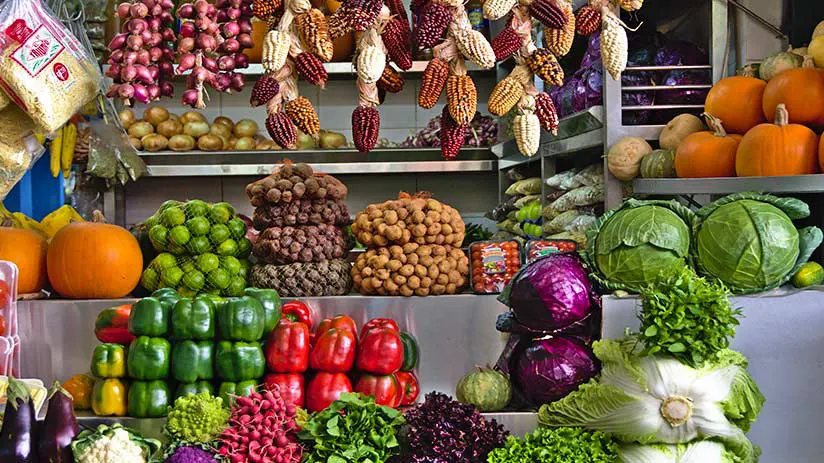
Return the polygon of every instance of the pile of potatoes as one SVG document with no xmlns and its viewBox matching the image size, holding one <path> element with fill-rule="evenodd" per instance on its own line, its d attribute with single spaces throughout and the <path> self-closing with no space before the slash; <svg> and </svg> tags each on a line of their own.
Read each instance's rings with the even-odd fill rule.
<svg viewBox="0 0 824 463">
<path fill-rule="evenodd" d="M 404 245 L 408 243 L 431 244 L 460 247 L 464 239 L 465 225 L 458 211 L 450 206 L 433 199 L 426 194 L 418 193 L 414 197 L 402 193 L 398 199 L 370 205 L 364 210 L 358 213 L 352 226 L 352 230 L 359 242 L 368 247 L 380 247 L 392 244 Z"/>
<path fill-rule="evenodd" d="M 258 134 L 258 124 L 252 120 L 244 119 L 235 123 L 227 117 L 217 117 L 210 125 L 203 114 L 193 111 L 186 112 L 179 116 L 160 106 L 151 106 L 144 111 L 142 119 L 137 119 L 133 111 L 126 109 L 120 112 L 119 116 L 128 133 L 131 144 L 137 149 L 153 152 L 166 150 L 179 151 L 266 150 L 280 150 L 279 146 L 272 141 Z"/>
<path fill-rule="evenodd" d="M 352 279 L 356 290 L 365 295 L 384 295 L 421 296 L 455 294 L 461 291 L 468 281 L 469 267 L 469 260 L 461 249 L 437 245 L 421 245 L 411 242 L 402 246 L 398 245 L 369 250 L 358 256 L 352 269 Z"/>
</svg>

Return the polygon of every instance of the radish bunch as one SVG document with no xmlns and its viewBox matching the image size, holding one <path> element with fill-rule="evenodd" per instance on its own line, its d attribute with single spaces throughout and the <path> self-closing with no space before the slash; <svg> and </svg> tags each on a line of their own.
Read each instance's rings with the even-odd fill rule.
<svg viewBox="0 0 824 463">
<path fill-rule="evenodd" d="M 229 426 L 219 437 L 218 455 L 222 456 L 224 460 L 233 463 L 297 463 L 301 461 L 303 449 L 297 442 L 298 427 L 295 421 L 296 407 L 285 402 L 276 387 L 253 393 L 250 397 L 237 397 L 231 411 Z"/>
<path fill-rule="evenodd" d="M 126 106 L 131 106 L 134 100 L 145 104 L 157 100 L 162 96 L 173 96 L 173 86 L 169 80 L 173 74 L 173 64 L 176 56 L 173 47 L 176 37 L 173 27 L 174 20 L 171 11 L 174 6 L 173 0 L 142 0 L 135 2 L 124 2 L 117 6 L 117 14 L 123 23 L 122 32 L 116 35 L 108 45 L 110 51 L 109 66 L 105 74 L 114 80 L 107 93 L 107 97 L 120 97 Z"/>
</svg>

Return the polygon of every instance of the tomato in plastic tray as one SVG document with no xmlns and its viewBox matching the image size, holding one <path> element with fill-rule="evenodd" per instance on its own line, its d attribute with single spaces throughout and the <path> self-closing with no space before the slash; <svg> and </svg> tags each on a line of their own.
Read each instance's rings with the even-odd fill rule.
<svg viewBox="0 0 824 463">
<path fill-rule="evenodd" d="M 487 294 L 500 293 L 519 270 L 522 263 L 522 254 L 519 243 L 513 240 L 504 240 L 502 241 L 487 241 L 475 242 L 470 245 L 470 270 L 472 278 L 473 290 L 476 294 Z"/>
<path fill-rule="evenodd" d="M 570 240 L 560 240 L 529 240 L 526 245 L 527 263 L 531 262 L 546 255 L 559 252 L 575 252 L 577 249 L 577 242 Z"/>
</svg>

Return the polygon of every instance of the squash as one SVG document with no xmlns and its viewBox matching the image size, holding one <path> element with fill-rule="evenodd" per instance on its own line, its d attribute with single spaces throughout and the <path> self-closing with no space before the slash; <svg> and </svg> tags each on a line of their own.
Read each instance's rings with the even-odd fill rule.
<svg viewBox="0 0 824 463">
<path fill-rule="evenodd" d="M 762 103 L 763 115 L 769 120 L 776 120 L 776 107 L 780 104 L 784 104 L 790 115 L 790 123 L 809 125 L 814 128 L 824 128 L 824 102 L 824 70 L 814 68 L 812 58 L 806 57 L 802 68 L 788 70 L 773 78 L 767 85 L 764 91 Z"/>
<path fill-rule="evenodd" d="M 0 229 L 0 259 L 12 262 L 18 266 L 18 273 L 17 294 L 35 293 L 44 289 L 47 283 L 46 260 L 48 245 L 46 239 L 42 234 L 30 229 L 14 228 L 3 225 Z"/>
<path fill-rule="evenodd" d="M 652 147 L 644 139 L 637 137 L 623 137 L 610 148 L 607 157 L 607 165 L 610 172 L 618 179 L 622 181 L 630 181 L 639 175 L 640 167 L 643 157 L 652 152 Z"/>
<path fill-rule="evenodd" d="M 349 61 L 354 51 L 354 34 L 348 33 L 333 40 L 333 54 L 331 62 L 336 62 Z"/>
<path fill-rule="evenodd" d="M 129 294 L 138 285 L 143 265 L 143 261 L 139 244 L 133 235 L 122 227 L 105 223 L 105 219 L 99 211 L 94 211 L 94 222 L 72 223 L 61 229 L 53 238 L 47 254 L 47 266 L 50 282 L 55 291 L 66 298 L 79 299 L 110 299 L 121 298 Z"/>
<path fill-rule="evenodd" d="M 682 141 L 691 134 L 697 132 L 704 131 L 706 127 L 700 118 L 692 114 L 681 114 L 672 119 L 662 130 L 659 136 L 659 144 L 662 149 L 667 150 L 676 150 Z"/>
<path fill-rule="evenodd" d="M 679 147 L 675 156 L 675 169 L 678 177 L 686 178 L 734 177 L 736 173 L 735 169 L 736 155 L 742 136 L 737 134 L 727 134 L 721 120 L 709 114 L 705 114 L 708 126 L 713 130 L 695 133 L 687 137 Z"/>
<path fill-rule="evenodd" d="M 808 50 L 808 55 L 811 56 L 817 68 L 824 68 L 824 35 L 817 37 L 809 44 Z"/>
<path fill-rule="evenodd" d="M 801 66 L 803 62 L 803 57 L 791 52 L 792 48 L 785 52 L 780 52 L 765 59 L 761 64 L 759 68 L 759 77 L 765 81 L 769 81 L 778 74 L 787 70 L 797 68 Z"/>
<path fill-rule="evenodd" d="M 795 54 L 803 58 L 809 54 L 808 51 L 808 47 L 800 47 L 796 48 L 790 47 L 788 51 L 791 53 Z"/>
<path fill-rule="evenodd" d="M 456 386 L 456 397 L 459 402 L 474 405 L 480 412 L 496 412 L 505 408 L 509 403 L 512 397 L 512 387 L 508 378 L 502 373 L 494 369 L 478 367 L 476 371 L 469 372 L 459 380 Z"/>
<path fill-rule="evenodd" d="M 784 104 L 779 104 L 776 109 L 776 119 L 774 124 L 762 124 L 754 128 L 744 136 L 738 148 L 736 159 L 736 171 L 739 176 L 783 176 L 813 174 L 817 172 L 819 167 L 818 148 L 819 140 L 817 135 L 809 128 L 799 124 L 789 124 L 790 117 Z"/>
<path fill-rule="evenodd" d="M 676 176 L 675 166 L 674 162 L 675 156 L 675 151 L 670 149 L 659 149 L 653 151 L 644 157 L 641 162 L 640 173 L 642 178 L 672 178 Z"/>
<path fill-rule="evenodd" d="M 751 63 L 736 69 L 736 75 L 739 76 L 758 78 L 759 69 L 760 67 L 760 63 Z"/>
<path fill-rule="evenodd" d="M 820 36 L 824 36 L 824 20 L 823 20 L 818 23 L 813 32 L 811 37 L 811 41 L 815 39 Z"/>
<path fill-rule="evenodd" d="M 724 127 L 730 133 L 744 134 L 753 127 L 766 121 L 762 108 L 762 98 L 767 85 L 764 81 L 751 77 L 735 76 L 722 79 L 711 88 L 706 98 L 705 111 L 722 120 Z"/>
</svg>

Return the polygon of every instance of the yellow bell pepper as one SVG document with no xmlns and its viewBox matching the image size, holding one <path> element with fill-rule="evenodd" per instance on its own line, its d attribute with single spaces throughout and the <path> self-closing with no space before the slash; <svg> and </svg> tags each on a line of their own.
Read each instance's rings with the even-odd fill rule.
<svg viewBox="0 0 824 463">
<path fill-rule="evenodd" d="M 125 416 L 127 413 L 127 386 L 120 380 L 113 377 L 108 379 L 97 379 L 95 383 L 92 395 L 91 404 L 94 413 L 99 416 Z"/>
<path fill-rule="evenodd" d="M 63 383 L 63 388 L 70 392 L 73 398 L 73 405 L 75 410 L 87 410 L 91 408 L 91 404 L 92 394 L 95 382 L 94 378 L 87 374 L 78 374 Z"/>
</svg>

